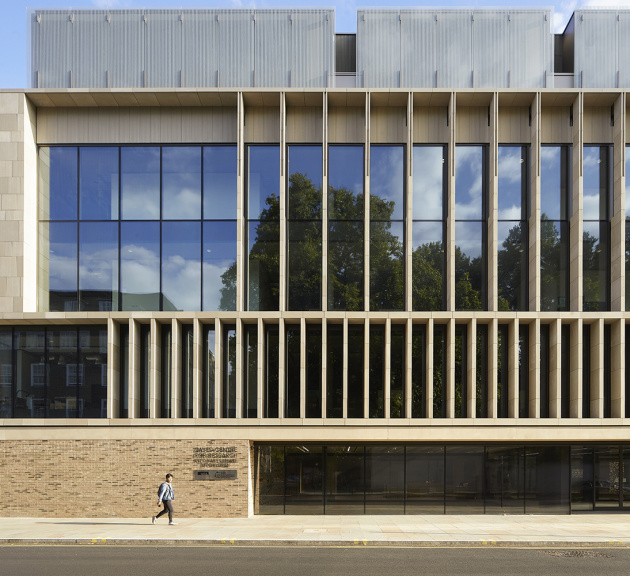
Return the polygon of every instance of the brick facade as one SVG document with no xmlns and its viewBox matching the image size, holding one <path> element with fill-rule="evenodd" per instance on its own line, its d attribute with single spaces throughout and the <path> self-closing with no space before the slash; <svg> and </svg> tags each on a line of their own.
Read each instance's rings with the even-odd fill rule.
<svg viewBox="0 0 630 576">
<path fill-rule="evenodd" d="M 29 441 L 1 441 L 0 473 L 4 481 L 5 505 L 2 515 L 11 517 L 83 518 L 104 517 L 149 517 L 156 512 L 157 489 L 167 472 L 174 473 L 175 515 L 181 518 L 210 517 L 248 517 L 248 457 L 249 443 L 245 441 L 181 440 L 57 440 Z M 193 471 L 199 469 L 237 469 L 237 480 L 193 481 Z M 230 460 L 215 458 L 212 448 L 234 448 Z"/>
</svg>

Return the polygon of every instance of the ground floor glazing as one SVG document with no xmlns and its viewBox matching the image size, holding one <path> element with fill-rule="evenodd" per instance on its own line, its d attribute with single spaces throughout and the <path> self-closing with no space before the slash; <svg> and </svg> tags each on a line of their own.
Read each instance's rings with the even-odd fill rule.
<svg viewBox="0 0 630 576">
<path fill-rule="evenodd" d="M 582 511 L 630 510 L 630 444 L 561 444 L 422 444 L 416 443 L 384 444 L 256 444 L 255 449 L 255 514 L 371 514 L 558 514 Z"/>
</svg>

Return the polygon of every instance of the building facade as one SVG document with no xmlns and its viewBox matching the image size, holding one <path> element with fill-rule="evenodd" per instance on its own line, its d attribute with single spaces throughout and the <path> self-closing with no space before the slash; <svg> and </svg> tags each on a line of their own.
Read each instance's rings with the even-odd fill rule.
<svg viewBox="0 0 630 576">
<path fill-rule="evenodd" d="M 547 10 L 363 10 L 357 14 L 357 35 L 334 35 L 334 10 L 58 11 L 32 12 L 30 88 L 0 91 L 0 469 L 6 481 L 9 516 L 151 516 L 156 485 L 167 471 L 175 474 L 180 516 L 241 516 L 261 514 L 569 513 L 574 511 L 630 509 L 630 282 L 630 201 L 626 201 L 626 160 L 630 134 L 627 10 L 577 10 L 563 34 L 553 35 Z M 61 490 L 69 507 L 53 509 Z M 113 500 L 125 502 L 125 509 L 111 510 Z"/>
</svg>

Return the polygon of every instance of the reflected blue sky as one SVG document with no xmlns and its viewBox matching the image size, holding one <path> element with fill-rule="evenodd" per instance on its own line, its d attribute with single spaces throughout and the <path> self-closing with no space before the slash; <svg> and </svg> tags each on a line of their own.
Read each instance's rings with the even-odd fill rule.
<svg viewBox="0 0 630 576">
<path fill-rule="evenodd" d="M 444 170 L 444 146 L 414 146 L 413 151 L 413 220 L 443 220 Z"/>
<path fill-rule="evenodd" d="M 607 160 L 606 147 L 594 146 L 584 146 L 583 151 L 583 220 L 603 220 L 607 219 L 607 196 L 606 192 L 607 178 Z"/>
<path fill-rule="evenodd" d="M 128 220 L 154 220 L 160 218 L 160 149 L 156 147 L 123 147 L 121 150 L 122 218 Z"/>
<path fill-rule="evenodd" d="M 48 229 L 50 250 L 49 273 L 49 290 L 54 291 L 77 291 L 77 226 L 76 222 L 69 223 L 61 222 L 40 224 L 41 231 Z M 43 237 L 47 236 L 44 232 Z"/>
<path fill-rule="evenodd" d="M 162 210 L 164 219 L 201 219 L 201 147 L 163 147 L 162 152 Z"/>
<path fill-rule="evenodd" d="M 413 223 L 412 234 L 413 250 L 425 244 L 437 242 L 443 243 L 443 226 L 442 222 L 420 221 L 416 221 Z"/>
<path fill-rule="evenodd" d="M 305 175 L 316 189 L 320 189 L 322 185 L 322 156 L 323 152 L 321 146 L 305 146 L 293 145 L 288 148 L 289 175 L 300 172 Z"/>
<path fill-rule="evenodd" d="M 201 269 L 200 256 L 201 234 L 201 224 L 193 222 L 163 222 L 162 227 L 162 291 L 164 298 L 178 310 L 199 311 L 201 306 Z"/>
<path fill-rule="evenodd" d="M 160 278 L 160 222 L 122 222 L 121 227 L 121 294 L 123 298 L 123 310 L 126 309 L 124 294 L 151 295 L 159 294 Z M 151 300 L 147 305 L 157 305 L 155 310 L 159 309 L 159 304 Z"/>
<path fill-rule="evenodd" d="M 118 224 L 113 222 L 91 222 L 80 224 L 79 267 L 79 290 L 95 290 L 118 291 Z"/>
<path fill-rule="evenodd" d="M 455 154 L 456 172 L 455 199 L 455 220 L 481 220 L 483 216 L 483 196 L 482 192 L 484 163 L 482 146 L 469 146 L 457 145 Z"/>
<path fill-rule="evenodd" d="M 522 179 L 523 165 L 526 159 L 522 157 L 522 148 L 519 146 L 498 146 L 498 220 L 520 220 L 527 216 L 523 213 L 522 200 Z"/>
<path fill-rule="evenodd" d="M 212 146 L 203 148 L 203 202 L 205 219 L 236 219 L 237 213 L 237 146 Z"/>
<path fill-rule="evenodd" d="M 279 196 L 280 192 L 280 154 L 279 146 L 249 146 L 248 151 L 249 156 L 248 187 L 248 219 L 259 219 L 262 212 L 265 208 L 265 200 L 272 195 Z"/>
<path fill-rule="evenodd" d="M 236 262 L 237 253 L 236 249 L 237 227 L 236 222 L 205 222 L 203 226 L 203 310 L 220 310 L 221 290 L 223 286 L 222 274 Z M 235 309 L 236 303 L 234 299 L 230 306 L 224 306 L 228 309 Z"/>
<path fill-rule="evenodd" d="M 54 220 L 77 220 L 77 167 L 78 163 L 76 147 L 51 147 L 50 152 L 49 199 L 49 219 Z"/>
<path fill-rule="evenodd" d="M 336 146 L 329 146 L 329 186 L 336 189 L 345 188 L 353 192 L 355 197 L 363 193 L 364 169 L 364 155 L 363 146 Z"/>
<path fill-rule="evenodd" d="M 80 201 L 80 218 L 86 220 L 118 220 L 119 188 L 119 147 L 81 147 L 80 152 L 80 185 L 79 189 Z"/>
<path fill-rule="evenodd" d="M 402 220 L 404 216 L 404 146 L 371 146 L 370 151 L 370 194 L 389 202 L 393 202 L 393 212 L 390 218 L 394 220 Z M 376 217 L 372 213 L 371 218 Z"/>
<path fill-rule="evenodd" d="M 461 252 L 472 259 L 482 255 L 482 237 L 483 223 L 475 221 L 469 222 L 465 222 L 456 221 L 455 227 L 456 246 L 460 248 Z"/>
<path fill-rule="evenodd" d="M 543 146 L 541 149 L 541 216 L 544 215 L 550 220 L 559 220 L 567 218 L 566 210 L 565 206 L 567 201 L 562 202 L 561 194 L 566 192 L 561 190 L 562 180 L 562 175 L 561 146 Z"/>
</svg>

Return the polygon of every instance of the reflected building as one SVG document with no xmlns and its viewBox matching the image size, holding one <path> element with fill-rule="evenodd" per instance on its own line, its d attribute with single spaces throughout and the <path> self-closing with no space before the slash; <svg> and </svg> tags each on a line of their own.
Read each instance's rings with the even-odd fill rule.
<svg viewBox="0 0 630 576">
<path fill-rule="evenodd" d="M 8 481 L 7 516 L 46 516 L 55 513 L 40 507 L 55 492 L 60 471 L 74 482 L 66 516 L 97 517 L 109 513 L 102 502 L 125 496 L 131 518 L 145 515 L 137 495 L 151 491 L 167 469 L 187 495 L 179 514 L 234 517 L 258 514 L 326 514 L 555 513 L 630 509 L 630 202 L 626 198 L 630 72 L 624 40 L 630 33 L 629 10 L 576 10 L 562 33 L 553 34 L 551 10 L 359 10 L 356 34 L 336 35 L 334 10 L 35 10 L 30 13 L 29 89 L 0 91 L 0 470 Z"/>
</svg>

